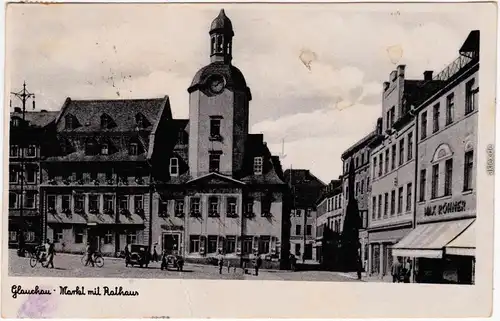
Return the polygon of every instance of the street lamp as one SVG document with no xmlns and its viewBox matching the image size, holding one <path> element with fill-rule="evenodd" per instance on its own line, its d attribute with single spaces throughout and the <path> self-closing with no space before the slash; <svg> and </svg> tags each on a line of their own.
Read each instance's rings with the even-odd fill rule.
<svg viewBox="0 0 500 321">
<path fill-rule="evenodd" d="M 25 174 L 24 159 L 25 137 L 21 137 L 21 141 L 19 145 L 21 150 L 20 160 L 21 162 L 21 173 L 20 177 L 21 179 L 20 186 L 21 190 L 20 197 L 20 209 L 19 213 L 20 221 L 19 225 L 18 246 L 18 250 L 17 252 L 19 256 L 24 256 L 24 224 L 23 213 L 24 205 L 23 201 L 24 195 L 24 178 Z M 32 99 L 33 109 L 35 109 L 35 94 L 29 92 L 26 88 L 26 84 L 24 81 L 22 90 L 18 92 L 11 92 L 11 94 L 20 99 L 22 103 L 22 122 L 21 126 L 26 126 L 25 125 L 26 103 L 30 97 Z M 25 128 L 23 127 L 23 131 Z"/>
</svg>

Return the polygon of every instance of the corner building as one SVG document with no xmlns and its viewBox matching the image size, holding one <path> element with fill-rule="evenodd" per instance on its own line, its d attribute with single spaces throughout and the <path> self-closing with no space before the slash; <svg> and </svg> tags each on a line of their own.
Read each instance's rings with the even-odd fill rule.
<svg viewBox="0 0 500 321">
<path fill-rule="evenodd" d="M 417 185 L 416 228 L 395 246 L 393 255 L 416 258 L 415 277 L 417 282 L 474 284 L 475 248 L 476 233 L 474 223 L 476 215 L 477 125 L 479 82 L 479 31 L 472 31 L 459 51 L 460 56 L 435 77 L 432 82 L 425 83 L 421 88 L 428 93 L 415 108 L 415 120 L 418 136 L 417 157 L 418 169 L 416 179 Z"/>
<path fill-rule="evenodd" d="M 234 32 L 230 20 L 222 10 L 210 27 L 210 64 L 200 69 L 195 75 L 189 89 L 189 120 L 175 120 L 173 125 L 163 133 L 165 143 L 152 159 L 155 181 L 155 192 L 152 200 L 153 212 L 151 232 L 151 244 L 161 250 L 181 253 L 190 262 L 211 262 L 220 250 L 224 253 L 226 259 L 238 265 L 260 254 L 264 260 L 263 267 L 276 268 L 285 268 L 288 260 L 290 226 L 289 189 L 283 178 L 283 171 L 278 157 L 271 155 L 261 134 L 249 134 L 249 103 L 253 97 L 241 71 L 232 64 L 232 47 Z"/>
</svg>

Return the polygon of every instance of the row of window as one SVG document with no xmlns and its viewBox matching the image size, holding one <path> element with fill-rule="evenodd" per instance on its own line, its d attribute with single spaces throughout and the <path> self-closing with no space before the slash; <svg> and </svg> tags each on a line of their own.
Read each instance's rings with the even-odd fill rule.
<svg viewBox="0 0 500 321">
<path fill-rule="evenodd" d="M 24 235 L 23 241 L 30 243 L 36 241 L 36 233 L 33 231 L 24 231 L 23 235 Z M 9 230 L 9 242 L 17 242 L 19 233 L 15 230 L 11 230 L 10 232 Z"/>
<path fill-rule="evenodd" d="M 311 236 L 312 234 L 312 225 L 306 225 L 306 229 L 304 232 L 302 229 L 302 225 L 298 224 L 296 225 L 295 226 L 295 235 L 300 236 L 298 235 L 303 235 L 305 231 L 305 235 L 307 236 Z"/>
<path fill-rule="evenodd" d="M 216 196 L 212 196 L 208 198 L 208 217 L 220 217 L 222 210 L 222 202 L 220 198 Z M 225 214 L 229 217 L 238 215 L 237 197 L 227 197 L 225 204 Z M 190 198 L 189 210 L 191 216 L 201 216 L 201 210 L 202 206 L 201 202 L 201 198 L 197 197 Z M 271 207 L 272 201 L 270 197 L 264 197 L 261 201 L 261 216 L 264 217 L 271 214 Z M 183 199 L 174 200 L 174 209 L 176 217 L 184 215 L 185 203 Z M 254 200 L 247 198 L 244 202 L 243 210 L 246 215 L 254 215 Z M 160 201 L 159 216 L 164 217 L 168 216 L 168 201 Z"/>
<path fill-rule="evenodd" d="M 308 217 L 312 217 L 312 209 L 310 208 L 306 209 L 292 209 L 291 212 L 291 217 L 302 217 L 302 213 L 306 213 L 304 214 Z"/>
<path fill-rule="evenodd" d="M 89 141 L 85 143 L 85 155 L 104 155 L 104 156 L 112 154 L 113 149 L 110 144 L 105 142 L 98 144 L 93 141 Z M 142 150 L 137 142 L 132 142 L 128 144 L 128 155 L 136 156 L 142 153 Z"/>
<path fill-rule="evenodd" d="M 370 177 L 367 177 L 366 180 L 366 185 L 364 179 L 361 180 L 356 182 L 355 185 L 355 197 L 357 197 L 359 195 L 363 194 L 369 190 Z"/>
<path fill-rule="evenodd" d="M 452 194 L 453 168 L 453 158 L 450 158 L 444 161 L 444 173 L 441 173 L 440 168 L 442 162 L 433 165 L 431 171 L 431 199 L 438 198 L 444 196 L 448 196 Z M 473 189 L 473 150 L 465 152 L 464 156 L 463 191 L 465 192 Z M 420 169 L 419 201 L 425 201 L 426 197 L 427 171 L 426 169 Z M 441 176 L 444 176 L 444 187 L 441 194 L 439 189 Z"/>
<path fill-rule="evenodd" d="M 27 158 L 32 158 L 36 157 L 36 152 L 37 148 L 36 145 L 30 145 L 26 148 L 24 148 L 24 155 L 21 155 L 21 147 L 18 145 L 12 144 L 14 145 L 10 145 L 10 151 L 9 156 L 14 158 L 23 156 Z"/>
<path fill-rule="evenodd" d="M 23 201 L 24 205 L 23 208 L 32 209 L 36 208 L 36 196 L 37 192 L 35 191 L 26 191 L 24 194 Z M 16 209 L 20 207 L 20 194 L 16 192 L 12 191 L 10 192 L 9 193 L 9 208 L 14 209 Z"/>
<path fill-rule="evenodd" d="M 355 168 L 357 168 L 364 165 L 369 162 L 370 155 L 370 151 L 369 150 L 365 150 L 355 156 Z M 344 163 L 344 168 L 346 174 L 349 170 L 349 167 L 350 159 L 346 159 Z"/>
<path fill-rule="evenodd" d="M 73 236 L 73 240 L 75 244 L 81 244 L 84 242 L 85 228 L 80 226 L 74 226 L 72 231 Z M 53 229 L 53 243 L 62 243 L 64 240 L 64 233 L 65 229 L 61 226 L 54 226 Z M 112 230 L 105 230 L 104 234 L 102 239 L 104 244 L 112 244 L 114 239 L 115 232 Z M 127 244 L 137 244 L 137 232 L 130 232 L 126 234 L 126 240 Z"/>
<path fill-rule="evenodd" d="M 237 241 L 237 237 L 235 236 L 228 235 L 223 238 L 216 235 L 201 236 L 197 235 L 190 235 L 189 242 L 189 253 L 203 253 L 210 254 L 217 253 L 220 248 L 226 254 L 235 253 L 241 251 L 241 254 L 250 254 L 254 253 L 254 249 L 258 249 L 258 253 L 264 254 L 271 253 L 272 250 L 271 245 L 271 236 L 261 236 L 257 238 L 253 236 L 246 236 L 242 237 L 240 242 Z"/>
<path fill-rule="evenodd" d="M 117 173 L 114 173 L 112 168 L 108 168 L 103 171 L 105 172 L 92 171 L 86 172 L 78 170 L 73 173 L 66 171 L 60 176 L 63 181 L 74 181 L 82 183 L 87 182 L 99 182 L 99 179 L 103 180 L 109 183 L 114 183 L 114 174 L 116 174 L 117 180 L 123 183 L 127 183 L 129 178 L 130 173 L 125 171 L 121 171 Z M 140 168 L 135 168 L 135 182 L 143 184 L 143 177 L 146 173 Z M 50 169 L 47 173 L 49 182 L 56 180 L 56 172 Z"/>
<path fill-rule="evenodd" d="M 109 115 L 104 113 L 100 117 L 100 125 L 102 129 L 109 129 L 116 126 L 114 119 Z M 75 129 L 80 125 L 76 116 L 68 113 L 65 117 L 65 129 Z M 135 123 L 136 127 L 141 128 L 149 127 L 150 123 L 146 117 L 141 113 L 137 113 L 135 116 Z"/>
<path fill-rule="evenodd" d="M 27 167 L 26 170 L 26 174 L 25 179 L 23 183 L 32 184 L 36 184 L 37 180 L 37 169 L 33 167 Z M 9 183 L 19 183 L 21 179 L 23 179 L 20 169 L 12 168 L 11 168 L 9 172 Z"/>
<path fill-rule="evenodd" d="M 472 113 L 477 107 L 477 103 L 479 88 L 473 88 L 475 85 L 475 80 L 474 78 L 466 83 L 465 94 L 465 115 Z M 454 92 L 446 96 L 445 115 L 445 126 L 448 126 L 454 122 L 455 114 L 455 97 Z M 432 134 L 438 132 L 441 128 L 441 105 L 439 102 L 432 107 L 433 115 Z M 427 118 L 428 114 L 425 110 L 421 115 L 420 126 L 420 130 L 421 134 L 420 139 L 422 140 L 427 137 Z"/>
<path fill-rule="evenodd" d="M 103 212 L 114 212 L 115 204 L 115 197 L 112 195 L 106 195 L 90 194 L 88 197 L 88 212 L 96 212 L 100 211 L 102 201 Z M 129 210 L 130 202 L 131 198 L 133 201 L 133 207 L 136 213 L 142 212 L 144 207 L 144 200 L 143 195 L 136 195 L 132 196 L 126 195 L 120 195 L 117 199 L 117 207 L 121 210 Z M 73 197 L 73 207 L 75 211 L 85 211 L 85 202 L 87 194 L 75 194 Z M 57 195 L 47 195 L 47 209 L 50 211 L 54 211 L 58 208 Z M 61 195 L 61 200 L 60 207 L 63 211 L 67 211 L 71 210 L 71 195 Z"/>
<path fill-rule="evenodd" d="M 373 167 L 372 176 L 375 178 L 387 174 L 391 171 L 396 169 L 397 155 L 399 154 L 399 166 L 403 165 L 406 161 L 410 161 L 413 157 L 413 133 L 409 132 L 406 138 L 406 146 L 407 150 L 405 159 L 405 137 L 399 140 L 399 143 L 393 145 L 384 150 L 386 151 L 381 153 L 377 156 L 373 157 Z M 399 153 L 397 149 L 399 145 Z"/>
<path fill-rule="evenodd" d="M 372 220 L 376 220 L 384 218 L 392 217 L 396 215 L 402 215 L 403 211 L 407 212 L 411 211 L 412 205 L 412 183 L 408 183 L 405 188 L 404 186 L 400 186 L 397 190 L 397 207 L 396 204 L 396 189 L 392 190 L 389 196 L 389 193 L 387 193 L 372 197 Z M 404 200 L 406 194 L 406 205 L 404 208 Z M 390 207 L 388 206 L 390 201 Z"/>
<path fill-rule="evenodd" d="M 338 194 L 339 195 L 336 195 L 327 199 L 327 212 L 342 208 L 342 195 Z"/>
</svg>

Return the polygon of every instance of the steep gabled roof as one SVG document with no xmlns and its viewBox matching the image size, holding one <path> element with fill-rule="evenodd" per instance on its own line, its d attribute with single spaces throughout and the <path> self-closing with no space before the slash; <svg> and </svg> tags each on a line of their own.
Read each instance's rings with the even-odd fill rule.
<svg viewBox="0 0 500 321">
<path fill-rule="evenodd" d="M 58 132 L 126 132 L 135 131 L 137 126 L 136 116 L 142 114 L 147 120 L 147 126 L 140 130 L 153 131 L 164 112 L 167 118 L 171 120 L 171 113 L 167 95 L 163 98 L 145 99 L 102 100 L 74 100 L 67 98 L 56 120 Z M 104 113 L 112 119 L 114 125 L 107 128 L 101 128 L 101 117 Z M 78 125 L 74 128 L 69 129 L 65 128 L 64 122 L 67 116 L 72 116 Z"/>
<path fill-rule="evenodd" d="M 26 111 L 25 114 L 25 121 L 28 122 L 29 126 L 34 127 L 41 128 L 46 126 L 56 119 L 56 117 L 59 112 L 55 111 Z M 22 113 L 16 112 L 11 112 L 10 115 L 11 119 L 16 118 L 22 119 Z"/>
</svg>

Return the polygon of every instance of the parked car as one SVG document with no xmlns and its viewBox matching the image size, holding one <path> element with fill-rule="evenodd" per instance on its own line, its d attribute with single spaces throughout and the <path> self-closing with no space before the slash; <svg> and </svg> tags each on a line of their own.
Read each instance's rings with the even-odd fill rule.
<svg viewBox="0 0 500 321">
<path fill-rule="evenodd" d="M 166 254 L 162 256 L 161 269 L 161 270 L 166 269 L 164 270 L 168 270 L 170 265 L 178 271 L 182 271 L 183 269 L 184 263 L 184 259 L 183 257 L 179 255 L 170 254 Z"/>
<path fill-rule="evenodd" d="M 151 260 L 151 257 L 150 253 L 149 248 L 148 246 L 142 245 L 132 244 L 130 247 L 130 254 L 129 256 L 125 258 L 125 262 L 126 266 L 131 265 L 131 266 L 138 265 L 142 268 L 143 266 L 147 267 Z"/>
</svg>

